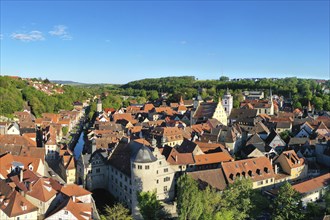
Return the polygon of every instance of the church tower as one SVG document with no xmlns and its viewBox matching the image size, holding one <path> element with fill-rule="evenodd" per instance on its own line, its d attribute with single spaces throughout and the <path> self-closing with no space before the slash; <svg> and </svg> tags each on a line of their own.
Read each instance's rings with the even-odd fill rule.
<svg viewBox="0 0 330 220">
<path fill-rule="evenodd" d="M 229 116 L 231 111 L 233 107 L 233 97 L 230 93 L 228 87 L 222 99 L 222 104 L 225 111 L 227 115 L 228 116 Z"/>
<path fill-rule="evenodd" d="M 272 105 L 270 107 L 269 115 L 274 115 L 274 104 L 273 99 L 272 90 L 270 87 L 270 102 L 269 100 L 270 103 L 268 104 Z"/>
<path fill-rule="evenodd" d="M 103 111 L 102 104 L 102 102 L 100 98 L 99 98 L 97 102 L 97 112 L 100 113 Z"/>
</svg>

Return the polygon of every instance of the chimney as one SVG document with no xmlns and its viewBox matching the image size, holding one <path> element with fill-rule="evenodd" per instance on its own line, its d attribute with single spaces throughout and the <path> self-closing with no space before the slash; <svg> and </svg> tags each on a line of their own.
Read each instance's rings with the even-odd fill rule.
<svg viewBox="0 0 330 220">
<path fill-rule="evenodd" d="M 273 165 L 273 161 L 272 157 L 270 161 L 271 165 Z"/>
<path fill-rule="evenodd" d="M 96 139 L 93 139 L 92 142 L 92 150 L 91 154 L 93 154 L 96 150 Z"/>
<path fill-rule="evenodd" d="M 0 198 L 0 203 L 4 200 L 5 196 L 3 195 L 1 195 Z"/>
<path fill-rule="evenodd" d="M 75 195 L 73 195 L 72 198 L 73 202 L 75 202 Z"/>
<path fill-rule="evenodd" d="M 276 163 L 274 168 L 275 170 L 275 174 L 278 174 L 278 165 Z"/>
<path fill-rule="evenodd" d="M 178 160 L 177 155 L 175 155 L 175 160 L 177 163 Z"/>
<path fill-rule="evenodd" d="M 5 199 L 4 202 L 4 206 L 7 206 L 9 202 L 9 199 Z"/>
<path fill-rule="evenodd" d="M 21 167 L 19 177 L 20 182 L 23 182 L 23 169 Z"/>
</svg>

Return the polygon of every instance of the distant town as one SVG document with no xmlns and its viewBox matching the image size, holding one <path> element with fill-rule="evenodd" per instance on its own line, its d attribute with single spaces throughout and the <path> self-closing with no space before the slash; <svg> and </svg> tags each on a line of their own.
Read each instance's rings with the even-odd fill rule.
<svg viewBox="0 0 330 220">
<path fill-rule="evenodd" d="M 288 78 L 258 78 L 230 79 L 225 75 L 216 80 L 199 80 L 191 76 L 139 80 L 122 85 L 96 85 L 71 83 L 67 85 L 52 82 L 47 79 L 28 79 L 15 76 L 0 76 L 0 220 L 44 219 L 48 220 L 81 219 L 222 219 L 230 220 L 247 219 L 330 219 L 330 80 Z"/>
</svg>

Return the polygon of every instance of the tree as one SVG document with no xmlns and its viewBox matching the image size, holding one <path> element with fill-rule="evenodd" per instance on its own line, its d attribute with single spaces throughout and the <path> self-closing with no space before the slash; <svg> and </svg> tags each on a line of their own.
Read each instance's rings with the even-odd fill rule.
<svg viewBox="0 0 330 220">
<path fill-rule="evenodd" d="M 288 130 L 281 132 L 280 135 L 281 139 L 285 141 L 287 143 L 288 143 L 290 136 L 291 132 Z"/>
<path fill-rule="evenodd" d="M 221 206 L 226 209 L 229 210 L 233 211 L 235 214 L 235 219 L 245 219 L 249 217 L 249 214 L 253 206 L 251 199 L 253 191 L 252 188 L 252 181 L 249 179 L 242 178 L 244 179 L 237 179 L 234 183 L 230 184 L 228 188 L 223 191 L 221 202 L 222 202 Z"/>
<path fill-rule="evenodd" d="M 221 199 L 221 195 L 213 189 L 211 187 L 207 186 L 206 189 L 200 192 L 202 196 L 201 197 L 202 202 L 203 206 L 203 211 L 200 218 L 202 220 L 216 219 L 217 211 L 219 208 L 220 203 Z"/>
<path fill-rule="evenodd" d="M 151 90 L 149 95 L 149 99 L 152 101 L 154 101 L 158 99 L 159 97 L 158 92 L 155 90 Z"/>
<path fill-rule="evenodd" d="M 298 101 L 294 103 L 293 107 L 296 109 L 296 108 L 301 109 L 302 109 L 302 104 Z"/>
<path fill-rule="evenodd" d="M 178 194 L 177 199 L 177 208 L 179 217 L 177 218 L 180 220 L 190 219 L 192 220 L 199 219 L 202 214 L 203 210 L 203 205 L 200 191 L 199 191 L 197 182 L 188 175 L 184 174 L 178 179 L 177 186 L 177 190 Z"/>
<path fill-rule="evenodd" d="M 138 206 L 140 210 L 140 212 L 144 219 L 152 220 L 163 219 L 168 219 L 169 217 L 169 213 L 168 213 L 157 199 L 156 192 L 151 192 L 147 191 L 149 192 L 138 192 L 137 194 Z"/>
<path fill-rule="evenodd" d="M 307 204 L 306 213 L 306 219 L 321 219 L 321 218 L 324 213 L 322 213 L 322 208 L 318 205 L 315 203 L 309 203 Z"/>
<path fill-rule="evenodd" d="M 295 219 L 299 220 L 304 218 L 302 211 L 301 195 L 292 187 L 290 183 L 286 182 L 280 188 L 277 196 L 274 201 L 273 206 L 273 218 L 276 220 L 288 220 Z"/>
<path fill-rule="evenodd" d="M 47 84 L 51 83 L 47 77 L 43 82 Z"/>
<path fill-rule="evenodd" d="M 250 215 L 252 219 L 256 219 L 259 215 L 263 213 L 263 212 L 270 213 L 270 203 L 269 199 L 264 196 L 261 191 L 257 190 L 253 190 L 252 196 L 251 197 L 251 201 L 253 201 L 253 206 L 251 210 L 249 215 Z"/>
<path fill-rule="evenodd" d="M 121 203 L 118 203 L 111 207 L 107 205 L 105 208 L 105 212 L 106 214 L 100 216 L 101 220 L 131 220 L 133 219 L 131 215 L 129 214 L 129 210 L 122 205 Z"/>
<path fill-rule="evenodd" d="M 330 189 L 328 189 L 324 197 L 326 206 L 327 207 L 326 210 L 327 214 L 330 214 Z"/>
<path fill-rule="evenodd" d="M 223 82 L 229 81 L 229 77 L 225 76 L 221 76 L 219 80 Z"/>
<path fill-rule="evenodd" d="M 323 108 L 323 99 L 319 97 L 313 96 L 312 101 L 313 105 L 314 103 L 314 108 L 317 110 L 322 110 Z"/>
<path fill-rule="evenodd" d="M 68 132 L 68 128 L 69 127 L 66 126 L 62 127 L 62 132 L 64 136 L 66 136 Z"/>
</svg>

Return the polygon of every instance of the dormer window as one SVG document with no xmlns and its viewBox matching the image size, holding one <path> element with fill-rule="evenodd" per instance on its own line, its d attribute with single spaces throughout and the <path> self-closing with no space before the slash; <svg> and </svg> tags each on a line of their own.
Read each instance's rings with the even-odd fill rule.
<svg viewBox="0 0 330 220">
<path fill-rule="evenodd" d="M 251 170 L 249 170 L 248 173 L 248 174 L 251 178 L 253 175 Z"/>
<path fill-rule="evenodd" d="M 234 180 L 234 175 L 232 174 L 230 174 L 229 177 L 231 180 Z"/>
<path fill-rule="evenodd" d="M 270 172 L 268 168 L 266 167 L 265 166 L 264 171 L 265 173 L 269 173 Z"/>
<path fill-rule="evenodd" d="M 259 176 L 262 174 L 261 170 L 259 169 L 257 169 L 256 172 Z"/>
</svg>

